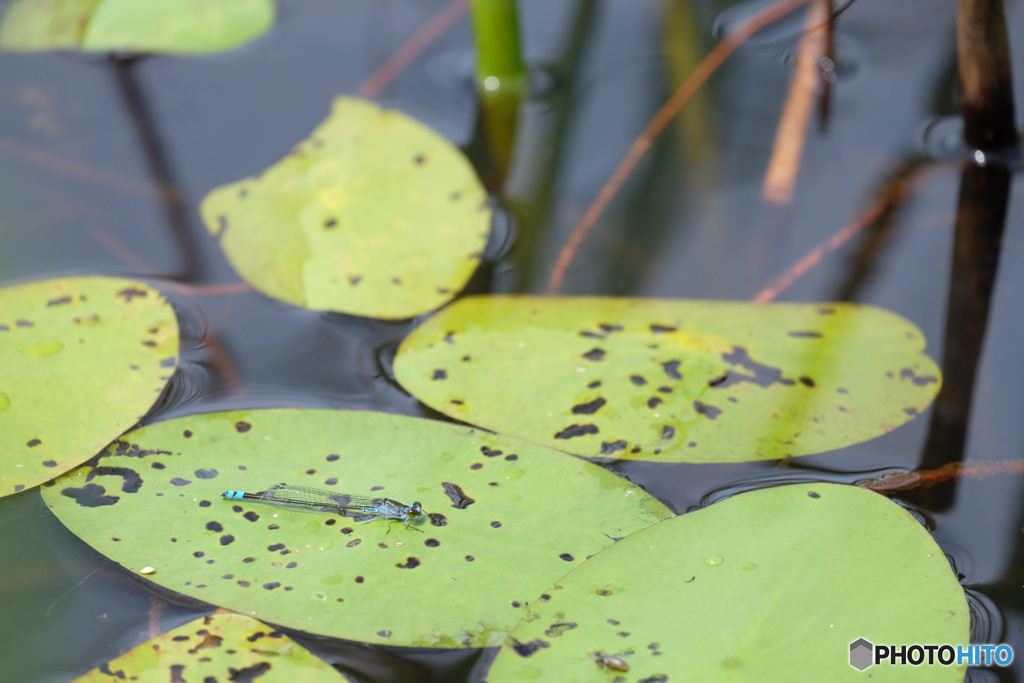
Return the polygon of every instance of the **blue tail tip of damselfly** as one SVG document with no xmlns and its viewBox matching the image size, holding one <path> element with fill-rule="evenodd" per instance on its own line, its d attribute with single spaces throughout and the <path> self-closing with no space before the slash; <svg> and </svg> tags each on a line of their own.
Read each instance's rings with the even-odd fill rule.
<svg viewBox="0 0 1024 683">
<path fill-rule="evenodd" d="M 222 493 L 222 496 L 226 499 L 240 499 L 244 498 L 244 492 L 238 491 L 229 490 Z"/>
</svg>

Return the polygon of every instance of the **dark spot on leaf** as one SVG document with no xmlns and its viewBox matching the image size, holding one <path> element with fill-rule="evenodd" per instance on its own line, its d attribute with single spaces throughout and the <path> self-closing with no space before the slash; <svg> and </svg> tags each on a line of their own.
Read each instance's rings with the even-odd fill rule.
<svg viewBox="0 0 1024 683">
<path fill-rule="evenodd" d="M 360 575 L 355 577 L 355 582 L 360 584 L 364 582 L 364 577 Z"/>
<path fill-rule="evenodd" d="M 600 329 L 606 332 L 614 332 L 623 330 L 623 326 L 615 324 L 600 323 L 598 326 Z"/>
<path fill-rule="evenodd" d="M 32 448 L 36 447 L 41 444 L 41 440 L 36 438 L 34 438 L 26 442 L 27 447 Z"/>
<path fill-rule="evenodd" d="M 810 377 L 804 376 L 800 376 L 799 381 L 804 385 L 812 388 L 816 386 L 816 383 Z"/>
<path fill-rule="evenodd" d="M 238 433 L 243 433 L 248 432 L 251 428 L 251 424 L 244 421 L 240 421 L 235 424 L 235 428 Z"/>
<path fill-rule="evenodd" d="M 597 381 L 590 382 L 587 386 L 588 388 L 592 389 L 600 387 L 603 383 L 599 380 L 595 380 Z"/>
<path fill-rule="evenodd" d="M 703 415 L 709 419 L 713 420 L 720 416 L 723 411 L 718 407 L 703 403 L 699 401 L 695 401 L 692 406 L 696 412 Z"/>
<path fill-rule="evenodd" d="M 676 432 L 675 428 L 669 425 L 663 426 L 661 438 L 663 440 L 668 440 L 674 437 Z"/>
<path fill-rule="evenodd" d="M 443 380 L 447 378 L 447 372 L 443 369 L 434 369 L 431 379 L 434 380 Z"/>
<path fill-rule="evenodd" d="M 681 380 L 683 379 L 678 370 L 681 361 L 677 360 L 671 360 L 661 364 L 666 374 L 671 378 L 677 380 Z"/>
<path fill-rule="evenodd" d="M 627 441 L 623 440 L 619 440 L 614 442 L 602 442 L 600 453 L 603 455 L 607 455 L 620 450 L 624 450 L 628 445 Z"/>
<path fill-rule="evenodd" d="M 486 457 L 493 457 L 502 455 L 504 451 L 498 450 L 493 450 L 486 446 L 482 446 L 480 449 L 481 453 Z"/>
<path fill-rule="evenodd" d="M 430 522 L 433 526 L 442 527 L 447 525 L 447 518 L 443 514 L 437 513 L 428 513 L 428 515 Z"/>
<path fill-rule="evenodd" d="M 471 555 L 466 555 L 465 558 L 466 561 L 471 562 L 475 560 L 475 558 Z"/>
<path fill-rule="evenodd" d="M 218 477 L 218 471 L 214 469 L 200 469 L 195 471 L 195 476 L 199 479 L 212 479 Z"/>
<path fill-rule="evenodd" d="M 574 622 L 562 622 L 553 624 L 547 629 L 545 630 L 545 634 L 550 637 L 557 637 L 570 630 L 577 628 L 578 624 Z"/>
<path fill-rule="evenodd" d="M 268 530 L 276 530 L 280 528 L 281 527 L 277 524 L 269 524 L 267 527 Z"/>
<path fill-rule="evenodd" d="M 223 531 L 223 526 L 219 522 L 215 521 L 211 521 L 207 523 L 205 528 L 210 531 L 219 532 Z"/>
<path fill-rule="evenodd" d="M 500 528 L 502 525 L 500 521 L 492 521 L 490 524 L 491 527 L 496 528 Z"/>
<path fill-rule="evenodd" d="M 251 585 L 249 581 L 243 580 L 239 580 L 238 579 L 237 584 L 242 587 L 248 587 Z"/>
<path fill-rule="evenodd" d="M 34 327 L 34 322 L 24 319 L 20 319 L 16 321 L 16 327 Z"/>
<path fill-rule="evenodd" d="M 560 558 L 565 561 L 570 562 L 574 561 L 574 556 L 569 553 L 563 553 L 559 555 Z"/>
<path fill-rule="evenodd" d="M 815 499 L 821 498 L 819 493 L 812 491 L 808 491 L 807 494 L 810 498 Z"/>
<path fill-rule="evenodd" d="M 598 348 L 594 348 L 589 351 L 583 354 L 582 357 L 592 361 L 600 361 L 604 359 L 606 352 L 602 349 Z"/>
<path fill-rule="evenodd" d="M 424 545 L 432 548 L 437 547 L 441 544 L 439 540 L 432 538 L 430 538 L 424 541 Z"/>
<path fill-rule="evenodd" d="M 62 297 L 49 300 L 47 303 L 47 307 L 50 307 L 64 304 L 72 302 L 72 297 L 69 295 L 67 295 Z"/>
<path fill-rule="evenodd" d="M 47 460 L 42 462 L 42 466 L 51 468 L 57 466 L 57 462 L 53 460 Z"/>
<path fill-rule="evenodd" d="M 376 632 L 378 636 L 386 638 L 391 636 L 392 632 L 389 630 L 384 630 Z"/>
<path fill-rule="evenodd" d="M 339 530 L 340 532 L 341 533 L 346 535 L 350 534 L 355 530 L 351 527 L 344 527 Z"/>
<path fill-rule="evenodd" d="M 820 338 L 824 336 L 821 333 L 816 331 L 791 331 L 787 333 L 789 337 L 800 338 Z"/>
<path fill-rule="evenodd" d="M 114 504 L 119 500 L 119 496 L 110 496 L 105 494 L 105 488 L 95 484 L 87 484 L 80 488 L 69 487 L 61 490 L 62 495 L 72 499 L 81 506 L 91 508 Z"/>
<path fill-rule="evenodd" d="M 337 224 L 337 220 L 334 218 L 330 218 L 323 222 L 324 228 L 329 229 L 334 228 Z"/>
<path fill-rule="evenodd" d="M 916 416 L 920 414 L 918 410 L 918 409 L 912 407 L 908 407 L 903 409 L 904 413 L 911 416 Z"/>
<path fill-rule="evenodd" d="M 469 362 L 471 360 L 471 356 L 467 355 L 461 358 L 461 361 L 465 362 Z"/>
<path fill-rule="evenodd" d="M 137 492 L 143 483 L 142 479 L 134 469 L 125 467 L 112 467 L 101 466 L 92 468 L 86 478 L 86 481 L 90 481 L 97 476 L 118 476 L 122 478 L 121 491 L 125 493 L 133 493 Z M 174 483 L 173 479 L 170 483 Z"/>
<path fill-rule="evenodd" d="M 665 394 L 672 393 L 672 388 L 668 386 L 662 386 L 658 387 L 658 391 Z"/>
<path fill-rule="evenodd" d="M 348 278 L 350 285 L 354 286 L 358 285 L 361 281 L 362 277 L 360 276 L 351 276 Z"/>
<path fill-rule="evenodd" d="M 413 162 L 417 165 L 421 165 L 425 162 L 425 158 L 423 154 L 418 154 L 413 158 Z"/>
<path fill-rule="evenodd" d="M 336 454 L 330 454 L 326 456 L 326 460 L 329 462 L 333 462 L 339 460 L 340 456 Z"/>
<path fill-rule="evenodd" d="M 465 509 L 476 501 L 465 494 L 461 487 L 453 483 L 447 482 L 442 482 L 442 486 L 445 493 L 452 502 L 452 507 L 459 509 Z"/>
<path fill-rule="evenodd" d="M 640 446 L 634 446 L 629 452 L 633 454 L 640 453 L 642 449 L 641 448 Z"/>
<path fill-rule="evenodd" d="M 199 502 L 199 506 L 204 508 L 206 507 L 210 507 L 212 503 L 208 500 L 203 500 Z"/>
<path fill-rule="evenodd" d="M 531 656 L 541 649 L 550 647 L 549 643 L 540 639 L 536 639 L 527 643 L 522 643 L 514 638 L 510 638 L 513 649 L 518 655 L 525 658 Z"/>
<path fill-rule="evenodd" d="M 184 486 L 190 484 L 192 481 L 176 477 L 170 480 L 170 483 L 175 486 Z"/>
<path fill-rule="evenodd" d="M 620 621 L 618 620 L 610 618 L 606 620 L 608 624 L 615 625 L 619 625 Z"/>
<path fill-rule="evenodd" d="M 193 551 L 193 556 L 197 558 L 201 558 L 205 556 L 205 552 L 203 551 L 195 551 L 194 553 Z"/>
<path fill-rule="evenodd" d="M 617 635 L 624 638 L 631 636 L 630 632 L 624 631 L 620 632 L 618 632 Z"/>
<path fill-rule="evenodd" d="M 418 567 L 422 563 L 415 557 L 408 557 L 405 564 L 397 563 L 399 564 L 394 565 L 399 568 L 409 568 L 409 569 Z"/>
<path fill-rule="evenodd" d="M 457 399 L 454 399 L 450 400 L 450 403 L 456 405 L 464 405 L 464 401 L 462 400 Z"/>
<path fill-rule="evenodd" d="M 555 434 L 553 438 L 560 439 L 568 439 L 591 434 L 597 434 L 599 431 L 597 426 L 593 424 L 588 424 L 582 425 L 578 424 L 574 424 Z"/>
<path fill-rule="evenodd" d="M 361 542 L 361 539 L 353 539 L 353 540 L 347 543 L 346 547 L 350 548 L 358 546 Z"/>
<path fill-rule="evenodd" d="M 251 522 L 255 522 L 259 520 L 259 514 L 251 511 L 244 514 L 243 517 L 247 520 Z M 240 509 L 242 508 L 237 508 Z"/>
<path fill-rule="evenodd" d="M 846 388 L 840 387 L 841 388 L 837 388 L 837 393 L 846 394 L 850 393 L 849 392 Z"/>
<path fill-rule="evenodd" d="M 262 586 L 264 589 L 271 590 L 278 588 L 281 584 L 278 582 L 268 582 L 270 583 L 266 583 Z"/>
<path fill-rule="evenodd" d="M 250 563 L 255 561 L 255 557 L 247 557 L 243 559 L 243 563 Z"/>
<path fill-rule="evenodd" d="M 585 414 L 589 415 L 595 413 L 607 403 L 605 399 L 601 397 L 587 403 L 578 404 L 572 407 L 572 414 Z"/>
<path fill-rule="evenodd" d="M 456 333 L 453 331 L 447 331 L 445 335 L 442 339 L 443 342 L 450 344 L 454 344 L 455 342 L 452 336 Z"/>
<path fill-rule="evenodd" d="M 339 480 L 335 477 L 330 477 L 324 480 L 324 484 L 329 486 L 333 486 L 337 484 Z"/>
<path fill-rule="evenodd" d="M 640 386 L 647 384 L 647 380 L 643 377 L 639 375 L 631 375 L 630 378 L 631 382 L 635 385 Z"/>
<path fill-rule="evenodd" d="M 590 331 L 583 331 L 579 333 L 581 337 L 599 339 L 603 340 L 607 338 L 606 335 Z"/>
<path fill-rule="evenodd" d="M 725 380 L 717 384 L 716 388 L 723 388 L 743 382 L 749 382 L 767 388 L 774 384 L 779 384 L 790 386 L 796 383 L 792 380 L 783 378 L 781 369 L 765 365 L 754 361 L 749 355 L 746 349 L 735 345 L 732 351 L 721 354 L 722 359 L 731 365 L 750 371 L 751 375 L 738 372 L 729 372 Z"/>
<path fill-rule="evenodd" d="M 510 454 L 506 456 L 505 456 L 504 460 L 507 461 L 514 461 L 518 459 L 518 455 L 516 454 Z"/>
<path fill-rule="evenodd" d="M 482 468 L 483 467 L 482 463 L 475 463 L 470 466 L 471 471 L 472 470 L 478 470 Z"/>
<path fill-rule="evenodd" d="M 678 328 L 672 326 L 657 324 L 653 324 L 649 326 L 651 332 L 656 334 L 661 333 L 675 332 Z"/>
<path fill-rule="evenodd" d="M 183 433 L 184 438 L 190 438 L 194 435 L 193 434 L 190 430 L 184 430 Z"/>
<path fill-rule="evenodd" d="M 117 292 L 117 296 L 120 296 L 124 298 L 126 303 L 130 303 L 135 297 L 145 297 L 149 295 L 147 291 L 136 288 L 127 288 Z"/>
<path fill-rule="evenodd" d="M 229 545 L 235 541 L 235 536 L 228 534 L 222 535 L 219 540 L 221 546 L 225 546 Z"/>
<path fill-rule="evenodd" d="M 286 547 L 284 543 L 277 543 L 266 547 L 268 551 L 273 552 L 278 551 Z"/>
<path fill-rule="evenodd" d="M 937 378 L 933 376 L 917 376 L 913 370 L 909 368 L 903 368 L 900 372 L 901 379 L 912 379 L 912 382 L 916 385 L 921 386 L 937 382 Z"/>
<path fill-rule="evenodd" d="M 662 398 L 656 396 L 650 398 L 647 402 L 647 406 L 653 409 L 662 402 Z"/>
</svg>

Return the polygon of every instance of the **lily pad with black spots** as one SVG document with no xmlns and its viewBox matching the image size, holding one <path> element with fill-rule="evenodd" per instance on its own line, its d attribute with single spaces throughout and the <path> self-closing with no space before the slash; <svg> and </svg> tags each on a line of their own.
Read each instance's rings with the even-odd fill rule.
<svg viewBox="0 0 1024 683">
<path fill-rule="evenodd" d="M 69 529 L 99 551 L 134 572 L 153 568 L 145 577 L 166 588 L 277 624 L 323 635 L 391 645 L 454 648 L 496 646 L 525 612 L 528 602 L 571 567 L 620 538 L 673 515 L 645 492 L 591 463 L 528 443 L 451 424 L 380 413 L 276 409 L 197 415 L 154 424 L 123 436 L 92 466 L 78 468 L 42 491 L 45 502 Z M 221 499 L 223 490 L 258 492 L 278 482 L 348 494 L 391 498 L 409 506 L 420 501 L 425 513 L 410 524 L 284 509 L 256 501 Z"/>
<path fill-rule="evenodd" d="M 9 7 L 0 30 L 0 49 L 8 51 L 36 51 L 74 49 L 88 52 L 129 51 L 169 53 L 209 53 L 230 50 L 249 42 L 266 32 L 273 25 L 275 6 L 272 0 L 19 0 Z"/>
<path fill-rule="evenodd" d="M 782 680 L 963 681 L 966 666 L 873 666 L 862 672 L 850 666 L 850 645 L 862 638 L 876 645 L 967 645 L 970 619 L 966 598 L 944 554 L 924 528 L 907 511 L 879 495 L 857 487 L 820 483 L 787 486 L 746 493 L 640 531 L 597 555 L 554 583 L 504 643 L 486 678 L 492 683 L 508 681 L 757 681 Z"/>
<path fill-rule="evenodd" d="M 189 622 L 137 647 L 77 679 L 75 683 L 121 683 L 125 681 L 161 683 L 193 681 L 258 681 L 262 683 L 341 683 L 348 680 L 326 663 L 285 635 L 249 617 L 236 614 L 215 614 Z"/>
<path fill-rule="evenodd" d="M 940 385 L 940 371 L 924 351 L 925 341 L 920 331 L 904 318 L 878 308 L 849 304 L 759 304 L 711 301 L 511 296 L 465 297 L 429 319 L 403 340 L 394 363 L 398 381 L 425 404 L 457 419 L 586 457 L 671 462 L 732 462 L 775 459 L 821 452 L 869 440 L 907 423 L 930 405 Z"/>
<path fill-rule="evenodd" d="M 43 483 L 91 458 L 144 415 L 159 397 L 177 366 L 178 328 L 173 309 L 159 292 L 141 283 L 118 278 L 73 277 L 31 283 L 0 289 L 0 495 L 8 495 Z"/>
<path fill-rule="evenodd" d="M 279 162 L 253 177 L 214 189 L 204 200 L 200 211 L 209 230 L 220 238 L 221 246 L 240 276 L 266 295 L 308 308 L 386 319 L 408 318 L 433 310 L 453 298 L 478 267 L 489 233 L 490 211 L 484 191 L 467 159 L 443 137 L 408 116 L 356 98 L 337 97 L 329 118 Z"/>
</svg>

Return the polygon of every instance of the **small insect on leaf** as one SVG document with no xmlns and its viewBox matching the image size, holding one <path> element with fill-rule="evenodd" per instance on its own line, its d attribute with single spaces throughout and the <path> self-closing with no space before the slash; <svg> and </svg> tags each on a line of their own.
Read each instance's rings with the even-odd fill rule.
<svg viewBox="0 0 1024 683">
<path fill-rule="evenodd" d="M 601 651 L 593 653 L 596 664 L 603 669 L 607 669 L 624 672 L 629 671 L 629 665 L 625 660 L 618 656 L 607 654 Z"/>
</svg>

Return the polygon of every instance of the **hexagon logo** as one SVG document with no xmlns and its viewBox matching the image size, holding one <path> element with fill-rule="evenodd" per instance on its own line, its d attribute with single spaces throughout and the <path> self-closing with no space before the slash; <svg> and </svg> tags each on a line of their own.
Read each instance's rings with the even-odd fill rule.
<svg viewBox="0 0 1024 683">
<path fill-rule="evenodd" d="M 852 667 L 860 671 L 863 671 L 873 665 L 873 644 L 863 638 L 858 639 L 850 644 L 849 662 Z"/>
</svg>

